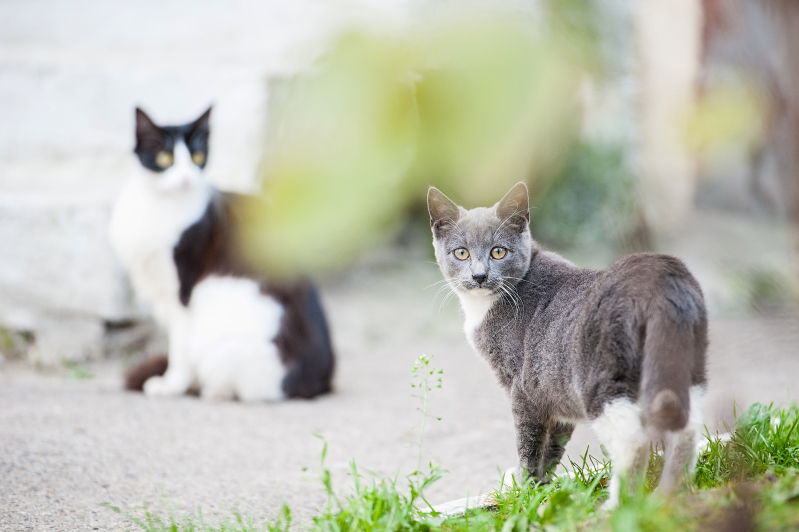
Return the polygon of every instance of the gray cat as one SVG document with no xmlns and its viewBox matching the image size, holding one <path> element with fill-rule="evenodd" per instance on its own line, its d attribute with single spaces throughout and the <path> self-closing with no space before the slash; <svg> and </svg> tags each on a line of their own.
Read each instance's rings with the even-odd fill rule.
<svg viewBox="0 0 799 532">
<path fill-rule="evenodd" d="M 579 268 L 554 253 L 545 251 L 530 237 L 527 187 L 519 182 L 493 207 L 467 210 L 455 204 L 436 188 L 429 188 L 428 201 L 436 260 L 449 285 L 458 294 L 465 316 L 465 332 L 470 345 L 488 361 L 511 398 L 520 470 L 546 483 L 548 471 L 559 463 L 576 422 L 588 421 L 611 457 L 613 469 L 607 509 L 618 503 L 621 477 L 645 471 L 649 456 L 649 438 L 664 439 L 666 447 L 665 465 L 658 490 L 668 492 L 684 472 L 692 473 L 696 463 L 697 441 L 702 426 L 701 411 L 706 381 L 707 318 L 701 288 L 680 259 L 646 252 L 624 257 L 604 271 Z"/>
</svg>

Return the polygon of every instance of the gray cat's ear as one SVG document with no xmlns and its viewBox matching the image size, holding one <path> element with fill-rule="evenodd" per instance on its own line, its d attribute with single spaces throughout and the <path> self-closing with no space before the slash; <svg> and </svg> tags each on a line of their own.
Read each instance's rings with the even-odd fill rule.
<svg viewBox="0 0 799 532">
<path fill-rule="evenodd" d="M 430 218 L 431 227 L 435 230 L 447 224 L 456 222 L 460 216 L 460 211 L 457 205 L 440 191 L 434 187 L 430 187 L 427 197 L 427 201 Z"/>
<path fill-rule="evenodd" d="M 520 227 L 526 227 L 529 222 L 529 207 L 528 190 L 526 186 L 522 181 L 514 185 L 496 206 L 497 216 L 502 220 L 510 219 L 512 221 L 516 221 Z"/>
</svg>

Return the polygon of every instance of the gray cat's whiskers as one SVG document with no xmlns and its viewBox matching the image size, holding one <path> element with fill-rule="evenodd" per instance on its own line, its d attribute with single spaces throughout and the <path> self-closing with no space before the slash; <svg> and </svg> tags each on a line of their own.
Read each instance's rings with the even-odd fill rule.
<svg viewBox="0 0 799 532">
<path fill-rule="evenodd" d="M 465 287 L 455 279 L 449 279 L 446 286 L 450 289 L 450 292 L 444 297 L 439 306 L 439 315 L 443 310 L 443 309 L 450 299 L 457 294 L 456 288 L 460 287 L 461 289 L 465 289 Z"/>
<path fill-rule="evenodd" d="M 440 284 L 448 282 L 448 280 L 447 279 L 443 279 L 429 285 L 421 289 L 424 290 L 433 287 Z"/>
<path fill-rule="evenodd" d="M 513 211 L 513 213 L 500 223 L 500 225 L 496 228 L 492 234 L 491 239 L 494 240 L 497 234 L 503 226 L 507 222 L 512 219 L 519 214 L 520 214 L 518 207 Z"/>
<path fill-rule="evenodd" d="M 447 218 L 443 220 L 443 221 L 449 224 L 450 224 L 457 229 L 462 237 L 462 238 L 466 239 L 465 233 L 455 220 L 454 220 L 450 218 Z"/>
<path fill-rule="evenodd" d="M 510 325 L 518 320 L 520 315 L 524 315 L 524 304 L 521 298 L 514 288 L 505 284 L 504 279 L 506 278 L 500 278 L 504 281 L 499 285 L 499 289 L 503 292 L 503 299 L 506 294 L 514 306 L 514 314 L 513 319 L 508 321 L 504 327 L 500 330 L 504 331 Z"/>
<path fill-rule="evenodd" d="M 436 294 L 436 298 L 432 301 L 435 302 L 437 296 L 443 292 L 445 294 L 440 301 L 439 306 L 438 313 L 441 314 L 443 307 L 450 298 L 455 292 L 452 286 L 448 284 L 446 284 L 438 290 Z M 448 290 L 448 293 L 443 291 Z"/>
<path fill-rule="evenodd" d="M 538 285 L 528 280 L 516 277 L 504 276 L 501 278 L 506 279 L 511 279 L 516 281 L 525 283 L 531 286 L 536 292 L 537 293 L 545 293 L 543 289 Z"/>
<path fill-rule="evenodd" d="M 439 295 L 446 290 L 452 290 L 452 289 L 447 282 L 437 289 L 431 301 L 431 306 L 435 303 L 438 298 Z"/>
<path fill-rule="evenodd" d="M 440 295 L 447 290 L 449 291 L 440 302 L 439 307 L 439 315 L 443 309 L 443 307 L 450 298 L 456 293 L 451 283 L 457 281 L 453 279 L 449 279 L 445 278 L 422 289 L 425 290 L 440 284 L 432 299 L 428 312 L 432 311 L 433 306 Z"/>
<path fill-rule="evenodd" d="M 605 271 L 579 268 L 556 254 L 543 251 L 530 234 L 527 188 L 519 182 L 495 206 L 464 210 L 433 187 L 427 197 L 437 262 L 452 291 L 444 300 L 448 300 L 457 289 L 464 315 L 464 330 L 470 345 L 488 361 L 511 399 L 519 461 L 517 472 L 547 482 L 549 468 L 559 463 L 577 421 L 589 422 L 610 455 L 613 466 L 606 509 L 619 502 L 622 477 L 627 476 L 634 482 L 647 465 L 650 435 L 667 436 L 665 462 L 658 490 L 667 492 L 696 465 L 696 442 L 702 427 L 702 400 L 706 383 L 707 316 L 701 288 L 680 259 L 646 252 L 622 258 Z M 481 297 L 485 290 L 466 290 L 476 282 L 492 289 L 492 297 Z M 460 248 L 469 251 L 455 256 L 451 250 Z M 499 247 L 503 253 L 487 253 Z"/>
</svg>

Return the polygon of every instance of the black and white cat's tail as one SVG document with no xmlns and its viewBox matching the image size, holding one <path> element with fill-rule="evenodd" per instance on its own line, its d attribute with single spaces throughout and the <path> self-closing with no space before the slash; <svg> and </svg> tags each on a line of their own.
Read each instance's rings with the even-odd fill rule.
<svg viewBox="0 0 799 532">
<path fill-rule="evenodd" d="M 278 300 L 285 309 L 280 332 L 274 340 L 280 351 L 286 374 L 282 383 L 283 392 L 287 398 L 303 398 L 308 399 L 332 391 L 332 379 L 335 367 L 335 360 L 331 342 L 328 324 L 317 291 L 311 283 L 302 283 L 292 286 L 267 288 L 267 293 Z"/>
<path fill-rule="evenodd" d="M 689 421 L 690 407 L 690 390 L 692 386 L 705 385 L 705 352 L 707 345 L 707 316 L 701 291 L 694 279 L 675 281 L 666 296 L 653 306 L 652 313 L 646 323 L 643 351 L 642 384 L 642 394 L 647 423 L 661 431 L 677 431 L 683 429 Z"/>
<path fill-rule="evenodd" d="M 143 391 L 144 383 L 150 378 L 156 376 L 161 376 L 166 372 L 168 365 L 168 357 L 163 355 L 149 357 L 142 362 L 128 370 L 125 376 L 125 389 L 131 391 Z"/>
</svg>

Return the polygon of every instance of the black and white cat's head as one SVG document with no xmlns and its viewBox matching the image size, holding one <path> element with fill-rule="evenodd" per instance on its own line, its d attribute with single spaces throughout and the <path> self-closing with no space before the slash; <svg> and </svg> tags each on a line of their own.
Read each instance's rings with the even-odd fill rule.
<svg viewBox="0 0 799 532">
<path fill-rule="evenodd" d="M 202 172 L 207 162 L 208 150 L 210 108 L 197 119 L 191 123 L 179 126 L 160 126 L 154 123 L 141 108 L 136 108 L 136 144 L 135 151 L 143 167 L 151 171 L 154 185 L 163 192 L 186 190 L 197 186 L 205 182 Z"/>
<path fill-rule="evenodd" d="M 529 229 L 528 191 L 524 183 L 518 183 L 492 208 L 481 207 L 469 210 L 459 207 L 436 188 L 430 187 L 427 198 L 435 252 L 438 265 L 455 290 L 461 294 L 494 295 L 501 293 L 504 285 L 515 285 L 529 269 L 532 240 Z"/>
</svg>

